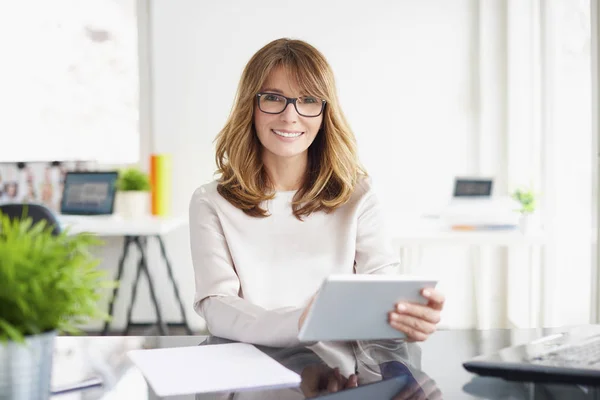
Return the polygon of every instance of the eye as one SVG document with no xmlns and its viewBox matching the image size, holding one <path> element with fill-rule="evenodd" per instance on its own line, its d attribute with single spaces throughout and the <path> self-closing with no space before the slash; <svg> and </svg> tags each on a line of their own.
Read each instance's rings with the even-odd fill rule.
<svg viewBox="0 0 600 400">
<path fill-rule="evenodd" d="M 264 101 L 273 102 L 279 102 L 283 101 L 283 98 L 280 96 L 273 94 L 265 94 L 263 97 Z"/>
<path fill-rule="evenodd" d="M 309 96 L 304 96 L 300 98 L 301 102 L 307 104 L 313 104 L 318 103 L 321 101 L 315 97 Z"/>
</svg>

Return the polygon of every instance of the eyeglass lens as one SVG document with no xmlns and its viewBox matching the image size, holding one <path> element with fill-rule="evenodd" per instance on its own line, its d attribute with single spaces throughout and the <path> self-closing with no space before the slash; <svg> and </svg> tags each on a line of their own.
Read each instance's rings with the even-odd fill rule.
<svg viewBox="0 0 600 400">
<path fill-rule="evenodd" d="M 259 106 L 262 111 L 268 113 L 279 113 L 283 112 L 287 104 L 287 99 L 283 96 L 275 94 L 266 93 L 259 96 Z M 295 105 L 298 113 L 304 116 L 316 116 L 321 113 L 323 105 L 322 100 L 313 96 L 303 96 L 298 98 Z"/>
</svg>

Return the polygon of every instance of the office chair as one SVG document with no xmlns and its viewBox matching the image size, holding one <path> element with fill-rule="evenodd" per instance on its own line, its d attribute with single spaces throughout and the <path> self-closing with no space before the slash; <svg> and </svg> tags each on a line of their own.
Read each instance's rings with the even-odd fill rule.
<svg viewBox="0 0 600 400">
<path fill-rule="evenodd" d="M 61 231 L 60 225 L 56 217 L 51 210 L 44 206 L 39 204 L 26 204 L 12 203 L 10 204 L 4 204 L 0 205 L 0 214 L 6 215 L 11 219 L 29 217 L 32 219 L 32 225 L 34 225 L 41 221 L 46 221 L 48 227 L 52 227 L 52 235 L 59 235 Z"/>
</svg>

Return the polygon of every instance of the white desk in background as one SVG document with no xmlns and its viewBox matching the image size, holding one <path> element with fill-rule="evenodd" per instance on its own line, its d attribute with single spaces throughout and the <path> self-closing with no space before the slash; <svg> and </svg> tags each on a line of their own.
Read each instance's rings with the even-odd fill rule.
<svg viewBox="0 0 600 400">
<path fill-rule="evenodd" d="M 436 218 L 422 218 L 407 220 L 399 225 L 393 232 L 393 242 L 400 254 L 403 273 L 416 273 L 421 262 L 423 248 L 435 246 L 463 246 L 477 251 L 482 246 L 492 246 L 508 248 L 526 248 L 528 252 L 529 280 L 531 284 L 529 295 L 529 322 L 532 327 L 538 327 L 541 323 L 539 317 L 541 306 L 543 289 L 542 284 L 543 280 L 540 268 L 532 262 L 535 249 L 541 249 L 547 242 L 547 235 L 544 231 L 536 230 L 524 233 L 517 229 L 513 230 L 453 230 Z M 478 265 L 478 252 L 471 252 L 472 260 L 473 283 L 476 305 L 485 304 L 484 296 L 485 292 L 482 288 L 485 279 Z M 477 325 L 481 328 L 488 328 L 482 322 L 485 318 L 482 311 L 484 307 L 478 306 L 477 311 Z"/>
<path fill-rule="evenodd" d="M 419 263 L 422 248 L 426 246 L 445 246 L 449 245 L 478 246 L 484 245 L 509 247 L 526 246 L 542 246 L 546 244 L 547 236 L 544 231 L 536 230 L 524 234 L 519 230 L 453 230 L 436 219 L 430 218 L 423 218 L 415 220 L 409 220 L 404 223 L 400 223 L 398 227 L 393 230 L 393 244 L 400 249 L 407 262 L 404 266 L 404 272 L 409 272 Z"/>
<path fill-rule="evenodd" d="M 123 334 L 127 335 L 130 328 L 136 324 L 132 323 L 132 312 L 142 271 L 147 277 L 150 294 L 156 313 L 158 329 L 161 335 L 168 335 L 168 328 L 162 316 L 156 295 L 155 287 L 151 277 L 148 264 L 147 247 L 149 238 L 155 238 L 159 245 L 162 257 L 166 266 L 167 270 L 182 317 L 181 322 L 167 324 L 173 326 L 183 326 L 189 334 L 193 334 L 187 321 L 177 285 L 174 279 L 172 268 L 165 247 L 162 236 L 188 224 L 187 219 L 182 217 L 162 217 L 146 216 L 128 219 L 116 215 L 106 216 L 86 216 L 58 215 L 58 220 L 62 228 L 73 234 L 88 232 L 101 237 L 124 237 L 123 249 L 119 262 L 116 280 L 120 281 L 122 276 L 125 263 L 130 247 L 137 247 L 139 251 L 139 259 L 136 273 L 132 288 L 132 294 L 127 316 L 127 324 Z M 113 316 L 114 302 L 118 293 L 119 287 L 113 290 L 113 295 L 110 300 L 108 313 Z M 102 334 L 107 335 L 109 328 L 109 322 L 105 322 Z"/>
</svg>

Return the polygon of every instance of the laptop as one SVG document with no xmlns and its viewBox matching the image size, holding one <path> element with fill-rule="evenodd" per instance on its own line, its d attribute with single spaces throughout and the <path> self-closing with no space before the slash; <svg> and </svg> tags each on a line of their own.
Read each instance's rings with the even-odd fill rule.
<svg viewBox="0 0 600 400">
<path fill-rule="evenodd" d="M 60 206 L 60 213 L 63 215 L 84 215 L 88 216 L 107 215 L 112 215 L 116 192 L 116 184 L 118 177 L 118 172 L 114 171 L 90 172 L 86 171 L 67 172 L 65 179 Z"/>
<path fill-rule="evenodd" d="M 66 173 L 60 204 L 60 212 L 56 217 L 62 231 L 66 229 L 77 230 L 76 226 L 89 219 L 95 221 L 114 218 L 113 214 L 116 192 L 116 184 L 118 177 L 118 172 L 114 171 L 99 171 L 95 172 L 85 171 L 70 171 Z"/>
<path fill-rule="evenodd" d="M 600 385 L 600 325 L 590 325 L 567 330 L 569 331 L 543 337 L 527 344 L 504 348 L 495 353 L 476 357 L 462 364 L 465 369 L 479 375 L 503 378 L 508 380 L 519 381 L 592 385 L 596 386 Z"/>
</svg>

